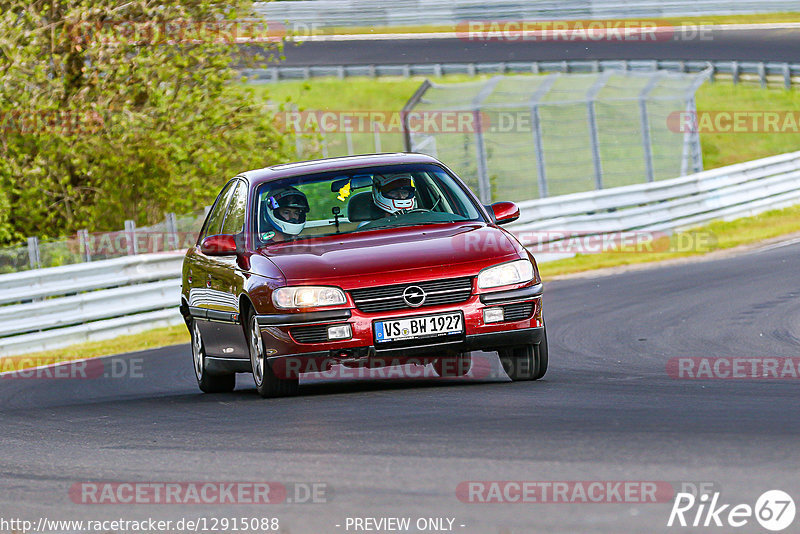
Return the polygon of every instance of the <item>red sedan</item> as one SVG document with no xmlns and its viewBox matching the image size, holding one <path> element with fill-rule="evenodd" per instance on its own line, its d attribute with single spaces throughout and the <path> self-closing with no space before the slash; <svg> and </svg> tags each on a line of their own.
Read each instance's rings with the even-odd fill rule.
<svg viewBox="0 0 800 534">
<path fill-rule="evenodd" d="M 252 372 L 258 392 L 265 397 L 297 394 L 300 373 L 329 370 L 336 365 L 355 367 L 432 364 L 439 376 L 463 376 L 471 370 L 470 350 L 498 351 L 504 370 L 512 380 L 536 380 L 545 375 L 548 363 L 547 340 L 542 312 L 542 286 L 534 257 L 501 225 L 518 219 L 520 210 L 510 201 L 484 206 L 454 173 L 434 158 L 417 154 L 386 154 L 329 159 L 281 165 L 243 173 L 226 183 L 205 221 L 196 246 L 188 251 L 184 259 L 181 310 L 191 334 L 195 374 L 203 392 L 233 391 L 237 372 Z"/>
</svg>

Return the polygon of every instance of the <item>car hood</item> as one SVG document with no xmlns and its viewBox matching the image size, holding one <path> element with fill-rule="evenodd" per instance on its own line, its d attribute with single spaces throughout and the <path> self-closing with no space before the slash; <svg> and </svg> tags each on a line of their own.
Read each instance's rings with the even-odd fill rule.
<svg viewBox="0 0 800 534">
<path fill-rule="evenodd" d="M 465 223 L 397 228 L 325 237 L 275 245 L 261 249 L 261 254 L 270 259 L 283 273 L 288 284 L 299 283 L 305 284 L 318 283 L 350 289 L 378 284 L 411 282 L 431 278 L 445 278 L 474 275 L 482 268 L 521 257 L 521 246 L 500 229 L 480 223 Z"/>
</svg>

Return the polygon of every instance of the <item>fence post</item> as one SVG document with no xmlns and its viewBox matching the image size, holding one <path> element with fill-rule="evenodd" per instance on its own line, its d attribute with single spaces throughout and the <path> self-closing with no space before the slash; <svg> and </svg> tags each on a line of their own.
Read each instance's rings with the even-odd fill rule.
<svg viewBox="0 0 800 534">
<path fill-rule="evenodd" d="M 354 149 L 351 129 L 348 120 L 348 126 L 345 131 L 346 149 L 348 155 L 352 155 L 355 153 Z"/>
<path fill-rule="evenodd" d="M 81 251 L 85 262 L 91 262 L 91 246 L 89 240 L 89 234 L 87 229 L 83 229 L 78 231 L 78 235 L 80 246 Z"/>
<path fill-rule="evenodd" d="M 322 154 L 324 158 L 328 158 L 328 149 L 327 142 L 326 133 L 323 122 L 321 120 L 319 124 L 320 128 L 320 134 L 322 138 L 321 143 Z"/>
<path fill-rule="evenodd" d="M 125 231 L 128 238 L 128 255 L 134 255 L 138 254 L 137 248 L 136 237 L 136 226 L 134 220 L 125 220 Z"/>
<path fill-rule="evenodd" d="M 404 150 L 407 152 L 413 152 L 411 137 L 411 131 L 408 119 L 408 115 L 421 100 L 423 96 L 432 85 L 430 81 L 426 78 L 403 107 L 401 111 L 401 119 L 403 127 L 404 145 Z"/>
<path fill-rule="evenodd" d="M 483 131 L 483 126 L 481 122 L 481 114 L 479 110 L 473 111 L 474 123 L 476 127 L 476 150 L 478 177 L 479 195 L 482 203 L 487 204 L 491 203 L 491 187 L 488 172 L 488 166 L 485 142 Z"/>
<path fill-rule="evenodd" d="M 559 73 L 548 75 L 531 98 L 531 109 L 532 129 L 537 168 L 537 179 L 540 199 L 548 196 L 548 191 L 546 177 L 546 169 L 543 145 L 543 138 L 540 114 L 540 101 L 550 90 L 559 76 Z"/>
<path fill-rule="evenodd" d="M 178 249 L 180 241 L 177 226 L 177 218 L 175 213 L 167 213 L 165 219 L 165 226 L 167 234 L 164 244 L 164 251 L 174 250 Z"/>
<path fill-rule="evenodd" d="M 382 151 L 381 141 L 379 128 L 376 128 L 376 123 L 372 123 L 374 146 L 374 153 L 381 153 Z"/>
<path fill-rule="evenodd" d="M 41 263 L 39 247 L 39 242 L 38 237 L 27 237 L 27 243 L 29 258 L 29 264 L 32 269 L 36 269 L 41 268 Z"/>
<path fill-rule="evenodd" d="M 696 127 L 691 130 L 684 133 L 682 161 L 681 164 L 681 176 L 686 176 L 689 172 L 690 159 L 692 172 L 699 172 L 703 170 L 702 151 L 700 141 L 699 127 Z M 697 76 L 697 77 L 686 91 L 685 95 L 686 111 L 689 116 L 694 118 L 694 124 L 698 126 L 697 110 L 695 96 L 696 92 L 702 84 L 712 76 L 712 69 L 708 68 Z M 738 63 L 736 67 L 738 70 Z"/>
<path fill-rule="evenodd" d="M 702 172 L 704 168 L 702 150 L 700 138 L 699 127 L 691 133 L 690 145 L 693 169 L 694 173 Z M 693 96 L 690 102 L 690 110 L 695 118 L 697 115 L 696 101 Z"/>
<path fill-rule="evenodd" d="M 758 72 L 760 84 L 761 88 L 763 89 L 767 87 L 766 66 L 764 62 L 758 62 Z"/>
<path fill-rule="evenodd" d="M 592 86 L 587 93 L 587 110 L 592 156 L 595 174 L 595 186 L 598 190 L 603 188 L 602 173 L 603 175 L 599 143 L 599 137 L 596 114 L 596 98 L 600 91 L 605 85 L 613 71 L 605 71 Z"/>
<path fill-rule="evenodd" d="M 491 94 L 496 86 L 503 78 L 503 76 L 495 76 L 485 84 L 476 96 L 472 99 L 473 119 L 473 123 L 475 126 L 475 136 L 479 192 L 479 196 L 482 203 L 487 204 L 491 203 L 492 199 L 492 195 L 484 133 L 484 125 L 481 119 L 481 107 L 483 103 Z"/>
<path fill-rule="evenodd" d="M 648 182 L 654 182 L 654 171 L 652 147 L 652 141 L 650 131 L 650 125 L 647 104 L 647 98 L 652 91 L 659 83 L 663 75 L 656 72 L 651 79 L 642 90 L 639 96 L 640 119 L 642 135 L 642 141 L 645 161 L 646 177 Z"/>
<path fill-rule="evenodd" d="M 740 67 L 738 61 L 732 61 L 732 81 L 735 86 L 739 83 L 740 75 Z"/>
</svg>

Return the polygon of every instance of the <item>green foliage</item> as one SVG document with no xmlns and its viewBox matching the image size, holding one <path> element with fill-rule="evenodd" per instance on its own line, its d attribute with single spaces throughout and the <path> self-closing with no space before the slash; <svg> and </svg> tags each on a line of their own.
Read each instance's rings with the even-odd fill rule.
<svg viewBox="0 0 800 534">
<path fill-rule="evenodd" d="M 245 0 L 171 0 L 156 2 L 97 0 L 0 0 L 0 201 L 0 243 L 14 242 L 28 235 L 51 237 L 71 234 L 82 228 L 97 231 L 120 229 L 127 218 L 142 226 L 162 220 L 165 212 L 186 212 L 211 203 L 222 185 L 238 172 L 294 159 L 294 139 L 277 129 L 274 114 L 281 108 L 266 108 L 266 98 L 239 84 L 233 62 L 243 61 L 240 49 L 231 36 L 244 35 L 252 3 Z M 260 53 L 279 54 L 281 43 L 265 43 Z"/>
</svg>

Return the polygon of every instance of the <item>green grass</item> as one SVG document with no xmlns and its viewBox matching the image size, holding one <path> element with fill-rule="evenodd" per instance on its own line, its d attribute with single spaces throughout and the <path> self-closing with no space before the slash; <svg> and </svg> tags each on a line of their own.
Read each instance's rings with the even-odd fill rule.
<svg viewBox="0 0 800 534">
<path fill-rule="evenodd" d="M 63 348 L 0 358 L 0 371 L 11 371 L 29 368 L 61 362 L 119 354 L 138 351 L 179 344 L 189 343 L 189 334 L 185 325 L 177 325 L 171 327 L 155 329 L 132 335 L 122 336 L 107 340 L 77 344 Z"/>
<path fill-rule="evenodd" d="M 608 252 L 597 254 L 586 254 L 566 259 L 540 264 L 540 271 L 544 280 L 557 276 L 597 269 L 699 256 L 713 251 L 729 249 L 800 231 L 800 206 L 765 212 L 756 216 L 741 218 L 730 221 L 718 221 L 664 238 L 654 244 L 651 251 Z M 697 250 L 686 244 L 698 243 Z"/>
<path fill-rule="evenodd" d="M 709 25 L 732 24 L 748 24 L 794 22 L 800 22 L 800 13 L 794 12 L 787 12 L 783 13 L 775 13 L 686 17 L 646 18 L 646 22 L 654 22 L 660 25 Z M 436 25 L 422 26 L 411 26 L 358 27 L 340 27 L 322 28 L 317 32 L 324 34 L 385 34 L 408 33 L 435 33 L 456 31 L 453 25 Z"/>
<path fill-rule="evenodd" d="M 715 168 L 783 153 L 800 150 L 800 136 L 796 133 L 701 133 L 701 140 L 705 168 Z M 781 89 L 762 89 L 758 87 L 738 85 L 718 81 L 713 84 L 706 84 L 697 92 L 697 101 L 698 111 L 787 111 L 800 112 L 800 90 L 788 91 Z"/>
</svg>

